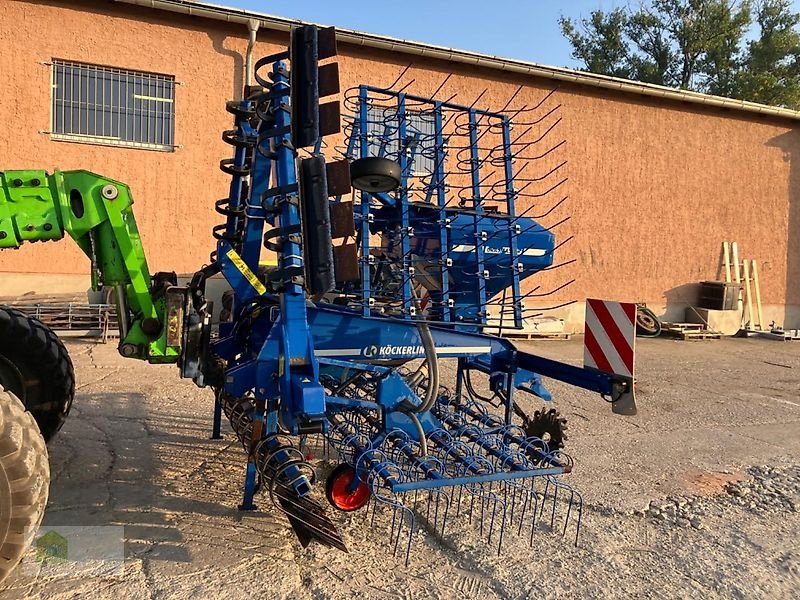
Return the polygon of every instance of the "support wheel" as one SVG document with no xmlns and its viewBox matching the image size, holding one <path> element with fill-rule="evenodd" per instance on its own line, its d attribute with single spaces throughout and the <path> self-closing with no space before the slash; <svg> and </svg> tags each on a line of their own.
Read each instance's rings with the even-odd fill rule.
<svg viewBox="0 0 800 600">
<path fill-rule="evenodd" d="M 564 448 L 564 444 L 567 437 L 566 431 L 567 427 L 565 418 L 561 417 L 558 411 L 554 408 L 547 409 L 543 407 L 541 410 L 535 410 L 533 416 L 526 420 L 524 424 L 524 428 L 528 437 L 536 437 L 541 439 L 547 443 L 548 450 L 551 452 Z"/>
<path fill-rule="evenodd" d="M 4 580 L 17 564 L 30 545 L 41 521 L 48 497 L 50 474 L 47 451 L 44 440 L 34 419 L 14 394 L 0 387 L 0 583 Z"/>
<path fill-rule="evenodd" d="M 62 426 L 70 410 L 75 390 L 74 368 L 65 346 L 52 330 L 36 319 L 9 307 L 0 306 L 0 385 L 15 394 L 34 417 L 45 440 L 49 441 Z"/>
<path fill-rule="evenodd" d="M 351 183 L 356 189 L 371 193 L 390 192 L 401 185 L 401 168 L 395 161 L 380 157 L 364 157 L 356 160 L 350 164 Z"/>
<path fill-rule="evenodd" d="M 371 497 L 371 493 L 368 485 L 362 481 L 357 482 L 354 489 L 350 490 L 356 476 L 355 470 L 347 464 L 340 464 L 328 477 L 326 481 L 326 496 L 331 505 L 344 512 L 351 512 L 359 509 L 367 505 Z"/>
</svg>

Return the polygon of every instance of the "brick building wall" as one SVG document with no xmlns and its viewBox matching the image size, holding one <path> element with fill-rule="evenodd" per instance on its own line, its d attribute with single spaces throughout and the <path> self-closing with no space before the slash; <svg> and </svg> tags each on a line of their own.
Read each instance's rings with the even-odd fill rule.
<svg viewBox="0 0 800 600">
<path fill-rule="evenodd" d="M 567 202 L 541 221 L 547 226 L 571 217 L 555 229 L 560 240 L 572 237 L 555 260 L 576 262 L 526 281 L 547 290 L 574 279 L 575 283 L 543 300 L 546 305 L 593 297 L 645 301 L 659 309 L 674 312 L 691 299 L 692 283 L 718 277 L 722 240 L 738 241 L 743 257 L 759 259 L 765 319 L 800 327 L 800 133 L 794 120 L 563 83 L 547 101 L 562 117 L 557 134 L 567 142 L 530 171 L 540 173 L 565 160 Z M 227 195 L 228 179 L 218 168 L 218 161 L 232 152 L 219 136 L 233 122 L 223 106 L 241 90 L 247 37 L 245 26 L 121 4 L 90 2 L 31 2 L 14 0 L 0 3 L 0 70 L 4 75 L 0 93 L 0 168 L 89 169 L 130 184 L 136 202 L 135 211 L 152 270 L 191 272 L 207 260 L 213 245 L 209 230 L 219 219 L 212 202 Z M 175 152 L 163 152 L 51 140 L 51 60 L 58 59 L 173 75 L 179 83 L 175 93 Z M 364 83 L 387 87 L 412 63 L 402 80 L 412 94 L 429 95 L 451 74 L 440 95 L 469 105 L 484 90 L 480 105 L 499 110 L 522 85 L 512 107 L 535 106 L 556 84 L 551 80 L 348 45 L 339 44 L 342 89 Z M 33 244 L 0 254 L 0 294 L 17 292 L 20 273 L 36 274 L 36 286 L 45 287 L 58 276 L 75 275 L 71 281 L 88 282 L 88 262 L 73 244 Z M 287 34 L 261 28 L 254 56 L 258 57 L 283 49 Z M 579 305 L 560 312 L 577 323 L 581 310 Z"/>
</svg>

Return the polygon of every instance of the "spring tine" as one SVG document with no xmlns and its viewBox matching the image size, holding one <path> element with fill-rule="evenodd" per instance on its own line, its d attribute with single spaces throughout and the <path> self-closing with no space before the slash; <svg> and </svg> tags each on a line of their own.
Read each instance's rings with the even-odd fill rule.
<svg viewBox="0 0 800 600">
<path fill-rule="evenodd" d="M 442 517 L 441 526 L 441 535 L 443 536 L 445 535 L 447 520 L 450 508 L 451 502 L 451 498 L 449 494 L 443 494 L 445 501 L 444 513 Z"/>
<path fill-rule="evenodd" d="M 583 504 L 582 498 L 580 494 L 578 494 L 578 510 L 577 508 L 578 516 L 576 526 L 575 542 L 574 543 L 575 547 L 578 547 L 578 542 L 581 524 L 582 520 Z"/>
<path fill-rule="evenodd" d="M 571 491 L 568 503 L 568 508 L 564 524 L 564 528 L 562 532 L 562 539 L 566 536 L 567 527 L 569 522 L 569 518 L 571 513 L 574 496 L 574 491 Z"/>
<path fill-rule="evenodd" d="M 406 549 L 405 566 L 408 566 L 415 527 L 416 522 L 414 516 L 413 512 L 407 509 L 403 509 L 407 512 L 409 519 L 409 526 L 408 541 Z"/>
<path fill-rule="evenodd" d="M 540 508 L 539 518 L 542 517 L 546 502 L 548 493 L 550 487 L 551 479 L 548 477 L 546 477 L 545 480 L 546 481 L 544 494 L 542 499 L 541 510 Z"/>
<path fill-rule="evenodd" d="M 554 527 L 555 515 L 556 509 L 556 505 L 558 494 L 558 489 L 559 487 L 554 481 L 553 507 L 552 510 L 550 526 L 552 530 Z"/>
<path fill-rule="evenodd" d="M 369 500 L 367 504 L 364 508 L 363 515 L 363 520 L 365 524 L 368 520 L 374 525 L 374 520 L 375 508 L 377 504 L 375 497 L 371 495 Z M 370 520 L 370 508 L 372 512 L 372 520 Z"/>
<path fill-rule="evenodd" d="M 469 519 L 470 524 L 472 523 L 473 515 L 474 511 L 475 499 L 476 494 L 471 490 L 468 490 L 470 494 L 470 505 L 469 509 L 470 521 Z M 481 533 L 482 531 L 482 526 L 481 528 Z"/>
<path fill-rule="evenodd" d="M 539 498 L 538 494 L 534 489 L 533 494 L 534 505 L 533 508 L 533 515 L 531 523 L 529 546 L 532 547 L 533 543 L 534 534 L 536 526 L 538 509 L 539 505 Z M 542 504 L 544 504 L 544 499 L 542 499 Z"/>
<path fill-rule="evenodd" d="M 503 511 L 500 526 L 498 545 L 498 556 L 501 554 L 505 531 L 506 524 L 507 510 L 507 505 L 504 501 L 503 506 Z"/>
<path fill-rule="evenodd" d="M 391 89 L 399 83 L 412 66 L 413 63 L 409 63 L 401 72 L 397 77 L 392 84 L 386 87 L 386 89 Z"/>
<path fill-rule="evenodd" d="M 375 523 L 376 511 L 378 502 L 376 497 L 376 499 L 373 503 L 372 517 L 371 520 L 371 526 L 374 527 Z"/>
<path fill-rule="evenodd" d="M 572 486 L 558 480 L 557 485 L 565 489 L 570 492 L 570 497 L 568 503 L 567 517 L 565 521 L 565 525 L 562 533 L 562 537 L 565 537 L 568 526 L 568 522 L 572 509 L 573 502 L 578 504 L 577 511 L 578 515 L 576 523 L 576 529 L 575 546 L 577 546 L 582 515 L 582 507 L 583 503 L 581 494 L 576 491 Z"/>
<path fill-rule="evenodd" d="M 400 529 L 402 525 L 402 513 L 399 520 L 397 517 L 397 514 L 400 509 L 399 505 L 395 506 L 392 512 L 392 527 L 391 527 L 389 539 L 396 538 L 393 549 L 393 556 L 396 556 L 398 548 L 400 535 Z M 397 525 L 398 520 L 400 524 Z"/>
<path fill-rule="evenodd" d="M 522 513 L 520 517 L 517 535 L 521 535 L 522 528 L 524 523 L 524 518 L 530 504 L 533 502 L 534 505 L 533 510 L 535 516 L 538 505 L 538 501 L 535 483 L 537 478 L 531 478 L 530 490 L 526 490 L 526 495 L 522 510 Z"/>
<path fill-rule="evenodd" d="M 438 94 L 444 87 L 452 76 L 454 74 L 451 72 L 447 74 L 447 75 L 441 83 L 436 89 L 433 93 L 429 94 L 431 98 L 435 98 Z"/>
<path fill-rule="evenodd" d="M 486 505 L 488 506 L 490 502 L 492 507 L 490 517 L 488 537 L 487 541 L 491 544 L 491 541 L 494 529 L 496 515 L 497 509 L 497 504 L 498 500 L 490 491 L 487 500 Z"/>
<path fill-rule="evenodd" d="M 485 497 L 481 493 L 479 500 L 480 513 L 479 520 L 479 531 L 481 535 L 483 535 L 484 529 L 484 521 L 486 501 Z M 483 484 L 478 485 L 482 492 Z"/>
</svg>

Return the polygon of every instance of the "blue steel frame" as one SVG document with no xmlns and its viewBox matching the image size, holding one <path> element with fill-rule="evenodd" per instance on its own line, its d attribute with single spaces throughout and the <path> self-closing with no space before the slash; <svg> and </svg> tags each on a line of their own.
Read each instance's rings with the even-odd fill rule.
<svg viewBox="0 0 800 600">
<path fill-rule="evenodd" d="M 414 318 L 412 287 L 413 275 L 409 240 L 415 235 L 409 219 L 409 187 L 414 156 L 420 151 L 415 146 L 409 154 L 405 149 L 408 103 L 413 102 L 416 108 L 433 114 L 435 156 L 431 183 L 426 191 L 426 203 L 438 207 L 439 239 L 440 290 L 432 294 L 434 320 L 443 323 L 456 323 L 461 327 L 474 330 L 487 323 L 488 281 L 499 276 L 490 272 L 486 259 L 487 242 L 499 236 L 498 226 L 507 232 L 509 268 L 507 279 L 512 298 L 506 300 L 512 308 L 512 321 L 515 329 L 523 326 L 523 306 L 520 282 L 522 277 L 531 275 L 542 267 L 526 270 L 521 260 L 526 249 L 518 247 L 520 236 L 530 231 L 546 231 L 531 219 L 516 215 L 516 210 L 510 118 L 505 114 L 361 84 L 358 89 L 358 108 L 344 155 L 354 157 L 357 149 L 360 159 L 372 154 L 384 157 L 390 142 L 387 136 L 397 136 L 398 156 L 402 181 L 393 199 L 386 194 L 360 193 L 359 235 L 361 256 L 361 286 L 362 314 L 368 316 L 375 305 L 369 277 L 374 258 L 370 256 L 369 233 L 375 221 L 370 209 L 371 198 L 377 198 L 384 206 L 400 206 L 401 248 L 403 269 L 400 301 L 404 319 Z M 445 166 L 447 159 L 445 125 L 443 114 L 445 110 L 460 112 L 467 115 L 468 125 L 472 221 L 472 236 L 474 263 L 475 306 L 464 306 L 464 289 L 453 292 L 447 274 L 454 260 L 447 231 L 451 229 L 452 208 L 448 208 Z M 479 125 L 485 118 L 488 126 L 500 129 L 502 137 L 502 164 L 504 196 L 507 218 L 503 221 L 485 213 L 482 190 L 481 166 L 487 159 L 480 156 Z M 375 96 L 387 100 L 395 97 L 395 108 L 385 127 L 385 135 L 376 148 L 370 142 L 370 111 Z M 398 124 L 395 128 L 389 125 L 389 120 Z M 501 307 L 501 319 L 506 309 Z M 546 253 L 552 257 L 552 248 Z"/>
<path fill-rule="evenodd" d="M 244 232 L 240 248 L 234 248 L 226 238 L 219 241 L 217 255 L 221 270 L 235 292 L 234 322 L 220 325 L 220 336 L 210 351 L 227 361 L 223 392 L 237 398 L 250 394 L 254 401 L 253 442 L 278 432 L 279 423 L 293 435 L 302 435 L 304 425 L 316 423 L 321 431 L 328 431 L 331 416 L 346 411 L 381 410 L 384 427 L 368 446 L 353 448 L 353 461 L 367 460 L 370 450 L 382 442 L 390 431 L 401 431 L 412 439 L 420 437 L 415 424 L 401 412 L 401 405 L 418 407 L 422 401 L 399 374 L 370 361 L 395 358 L 405 361 L 425 357 L 412 289 L 410 204 L 407 185 L 409 162 L 403 150 L 398 158 L 404 179 L 394 200 L 384 195 L 374 195 L 380 202 L 400 208 L 403 279 L 401 289 L 403 313 L 392 319 L 373 310 L 370 282 L 370 194 L 362 193 L 360 223 L 362 306 L 360 310 L 310 303 L 303 286 L 304 255 L 299 232 L 302 225 L 296 169 L 296 150 L 292 147 L 289 78 L 283 54 L 274 56 L 269 91 L 273 119 L 253 130 L 245 116 L 236 116 L 236 135 L 258 141 L 250 159 L 251 184 L 248 198 L 242 199 L 243 177 L 234 175 L 229 200 L 231 208 L 246 202 L 243 215 L 229 215 L 225 230 L 231 237 L 238 231 Z M 508 341 L 458 325 L 446 276 L 452 263 L 447 237 L 453 210 L 447 207 L 443 153 L 436 156 L 433 178 L 437 202 L 432 205 L 439 217 L 440 264 L 443 282 L 439 297 L 442 309 L 429 324 L 437 356 L 458 359 L 455 402 L 461 402 L 465 373 L 475 370 L 487 374 L 493 390 L 502 391 L 505 402 L 502 423 L 510 427 L 515 388 L 551 400 L 541 380 L 543 375 L 612 397 L 630 383 L 615 376 L 569 365 L 519 351 Z M 488 220 L 482 207 L 477 130 L 478 118 L 495 118 L 501 123 L 504 152 L 505 193 L 508 207 L 508 239 L 515 324 L 521 324 L 520 278 L 518 236 L 520 230 L 515 213 L 510 124 L 507 116 L 397 92 L 400 136 L 405 134 L 406 101 L 433 103 L 437 148 L 443 147 L 443 109 L 458 109 L 468 113 L 471 148 L 473 211 L 472 219 L 480 308 L 485 311 L 486 297 L 485 259 L 481 242 L 486 240 L 496 222 Z M 485 474 L 466 463 L 464 477 L 443 477 L 401 444 L 399 449 L 428 474 L 426 479 L 391 483 L 396 492 L 562 473 L 566 468 L 555 459 L 543 458 L 546 467 Z M 347 370 L 381 375 L 375 399 L 328 395 L 320 382 L 321 372 L 338 375 Z M 279 239 L 278 266 L 283 285 L 281 293 L 270 296 L 253 283 L 252 274 L 258 271 L 265 221 L 273 225 L 272 239 Z M 422 430 L 434 440 L 449 417 L 439 409 L 418 414 Z M 255 458 L 250 455 L 246 471 L 242 509 L 252 509 L 257 477 Z M 367 132 L 369 91 L 391 92 L 363 85 L 359 89 L 358 130 Z M 299 495 L 308 493 L 308 482 L 290 467 L 285 473 Z M 237 147 L 233 164 L 243 168 L 248 160 L 247 149 Z M 218 401 L 214 417 L 214 435 L 218 437 L 221 415 Z M 359 150 L 362 157 L 370 155 L 365 134 Z M 252 102 L 244 100 L 241 109 L 252 108 Z M 255 308 L 268 307 L 255 318 Z M 351 136 L 349 150 L 354 150 Z"/>
</svg>

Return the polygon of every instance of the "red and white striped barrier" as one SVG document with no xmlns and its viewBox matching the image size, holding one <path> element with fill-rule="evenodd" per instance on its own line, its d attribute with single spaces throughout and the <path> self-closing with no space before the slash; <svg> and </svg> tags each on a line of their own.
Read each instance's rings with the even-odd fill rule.
<svg viewBox="0 0 800 600">
<path fill-rule="evenodd" d="M 587 299 L 586 306 L 584 349 L 584 366 L 595 370 L 617 375 L 629 382 L 630 400 L 622 398 L 612 406 L 615 412 L 626 414 L 635 414 L 636 410 L 633 398 L 633 387 L 635 356 L 636 324 L 636 304 L 593 299 Z"/>
<path fill-rule="evenodd" d="M 586 305 L 584 355 L 584 365 L 604 372 L 633 377 L 636 333 L 636 305 L 632 303 L 624 303 L 587 298 Z"/>
</svg>

